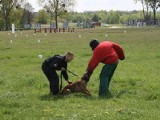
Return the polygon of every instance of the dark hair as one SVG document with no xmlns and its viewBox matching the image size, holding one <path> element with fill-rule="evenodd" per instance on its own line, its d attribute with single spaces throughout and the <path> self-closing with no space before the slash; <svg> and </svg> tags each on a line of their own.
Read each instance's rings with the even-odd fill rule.
<svg viewBox="0 0 160 120">
<path fill-rule="evenodd" d="M 90 46 L 92 49 L 93 50 L 99 45 L 99 41 L 95 39 L 92 39 L 90 42 Z"/>
</svg>

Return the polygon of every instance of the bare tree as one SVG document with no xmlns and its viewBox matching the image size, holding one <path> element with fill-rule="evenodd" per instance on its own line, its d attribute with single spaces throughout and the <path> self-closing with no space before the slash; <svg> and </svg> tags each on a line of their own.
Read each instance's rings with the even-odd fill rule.
<svg viewBox="0 0 160 120">
<path fill-rule="evenodd" d="M 146 0 L 150 3 L 149 4 L 153 11 L 154 21 L 155 26 L 156 24 L 156 12 L 157 10 L 160 6 L 160 0 Z"/>
<path fill-rule="evenodd" d="M 75 4 L 75 0 L 39 0 L 39 4 L 43 6 L 46 11 L 52 15 L 50 16 L 55 18 L 54 19 L 56 24 L 56 28 L 58 28 L 58 17 L 59 17 L 65 14 L 72 9 L 72 8 Z"/>
<path fill-rule="evenodd" d="M 23 15 L 21 19 L 21 23 L 22 25 L 26 24 L 30 24 L 30 26 L 33 19 L 33 15 L 32 12 L 33 14 L 33 9 L 34 9 L 30 3 L 28 1 L 24 6 L 24 8 Z"/>
<path fill-rule="evenodd" d="M 149 12 L 149 2 L 148 4 L 147 0 L 133 0 L 137 3 L 137 2 L 141 2 L 143 10 L 143 15 L 145 20 L 149 18 L 147 17 L 150 17 Z"/>
<path fill-rule="evenodd" d="M 143 9 L 144 19 L 148 19 L 147 20 L 149 19 L 151 15 L 149 15 L 149 9 L 152 9 L 153 10 L 154 24 L 156 24 L 156 12 L 157 10 L 160 6 L 160 0 L 133 0 L 137 2 L 140 1 L 142 4 Z M 145 12 L 145 8 L 146 10 L 146 15 Z"/>
<path fill-rule="evenodd" d="M 26 2 L 24 1 L 26 0 L 1 0 L 1 8 L 0 13 L 5 21 L 5 29 L 8 30 L 10 29 L 10 19 L 9 21 L 10 15 L 12 11 L 13 10 L 17 8 L 21 7 L 22 3 Z"/>
</svg>

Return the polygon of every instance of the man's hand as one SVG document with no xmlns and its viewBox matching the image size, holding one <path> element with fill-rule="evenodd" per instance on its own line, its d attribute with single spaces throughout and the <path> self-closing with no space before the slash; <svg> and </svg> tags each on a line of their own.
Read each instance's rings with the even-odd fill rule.
<svg viewBox="0 0 160 120">
<path fill-rule="evenodd" d="M 66 69 L 62 67 L 61 70 L 61 71 L 65 71 Z"/>
<path fill-rule="evenodd" d="M 126 57 L 122 58 L 119 60 L 124 60 L 125 58 Z"/>
<path fill-rule="evenodd" d="M 82 76 L 82 80 L 85 80 L 87 83 L 89 81 L 90 77 L 87 72 L 83 74 L 85 75 Z"/>
<path fill-rule="evenodd" d="M 67 80 L 68 84 L 69 84 L 73 83 L 69 80 Z"/>
<path fill-rule="evenodd" d="M 86 81 L 87 82 L 88 82 L 92 73 L 90 70 L 87 70 L 85 74 L 84 72 L 84 76 L 83 74 L 82 79 Z"/>
</svg>

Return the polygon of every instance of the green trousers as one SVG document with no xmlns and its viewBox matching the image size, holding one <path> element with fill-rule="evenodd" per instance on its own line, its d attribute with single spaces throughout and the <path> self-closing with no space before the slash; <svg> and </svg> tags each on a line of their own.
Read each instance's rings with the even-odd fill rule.
<svg viewBox="0 0 160 120">
<path fill-rule="evenodd" d="M 111 79 L 118 64 L 118 61 L 117 63 L 111 64 L 105 64 L 102 69 L 99 77 L 100 77 L 99 93 L 99 96 L 105 96 L 103 97 L 107 96 L 108 92 L 109 94 L 109 86 Z"/>
</svg>

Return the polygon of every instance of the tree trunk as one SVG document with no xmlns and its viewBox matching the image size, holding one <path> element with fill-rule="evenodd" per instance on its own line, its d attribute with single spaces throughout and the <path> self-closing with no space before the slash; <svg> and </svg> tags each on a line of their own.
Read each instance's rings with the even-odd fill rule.
<svg viewBox="0 0 160 120">
<path fill-rule="evenodd" d="M 7 16 L 5 16 L 5 30 L 7 30 L 8 32 L 9 28 L 9 17 Z"/>
<path fill-rule="evenodd" d="M 58 2 L 60 1 L 56 0 L 55 15 L 55 19 L 56 25 L 56 30 L 58 27 Z"/>
<path fill-rule="evenodd" d="M 55 18 L 56 26 L 56 30 L 58 27 L 58 20 L 57 11 L 55 11 Z"/>
<path fill-rule="evenodd" d="M 145 13 L 144 8 L 144 4 L 143 0 L 141 1 L 143 9 L 143 14 L 145 20 Z"/>
<path fill-rule="evenodd" d="M 156 8 L 153 9 L 154 19 L 154 25 L 156 25 Z"/>
<path fill-rule="evenodd" d="M 154 0 L 153 3 L 152 10 L 153 8 L 153 13 L 154 21 L 154 25 L 156 25 L 156 0 Z"/>
</svg>

